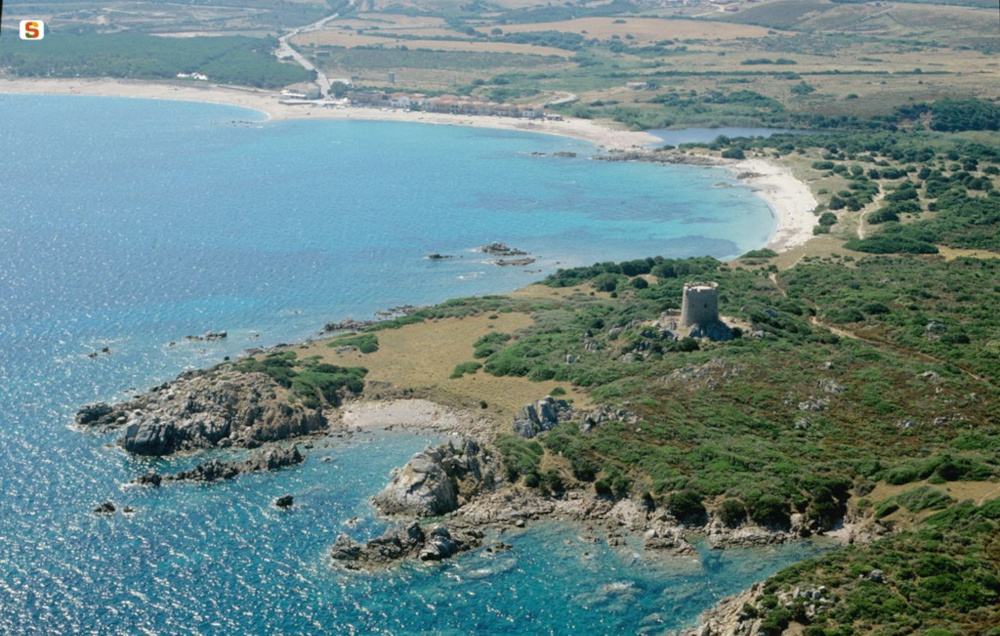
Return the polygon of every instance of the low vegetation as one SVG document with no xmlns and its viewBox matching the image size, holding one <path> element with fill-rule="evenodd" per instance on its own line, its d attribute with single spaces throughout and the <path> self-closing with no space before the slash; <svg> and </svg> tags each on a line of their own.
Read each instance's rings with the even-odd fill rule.
<svg viewBox="0 0 1000 636">
<path fill-rule="evenodd" d="M 178 74 L 200 73 L 217 83 L 246 85 L 261 88 L 276 88 L 297 82 L 312 80 L 312 74 L 297 65 L 279 62 L 272 53 L 278 44 L 275 39 L 237 36 L 215 37 L 168 38 L 132 33 L 104 34 L 81 33 L 62 33 L 57 37 L 47 38 L 44 48 L 14 39 L 0 51 L 0 69 L 24 77 L 87 77 L 100 76 L 133 79 L 160 80 L 175 79 Z"/>
<path fill-rule="evenodd" d="M 290 389 L 293 399 L 301 400 L 302 404 L 309 408 L 319 408 L 325 406 L 339 406 L 346 394 L 361 394 L 364 387 L 364 380 L 367 370 L 361 367 L 342 367 L 320 362 L 318 358 L 299 359 L 294 351 L 273 352 L 258 358 L 247 358 L 232 365 L 235 370 L 243 372 L 258 372 L 267 374 L 283 387 Z"/>
</svg>

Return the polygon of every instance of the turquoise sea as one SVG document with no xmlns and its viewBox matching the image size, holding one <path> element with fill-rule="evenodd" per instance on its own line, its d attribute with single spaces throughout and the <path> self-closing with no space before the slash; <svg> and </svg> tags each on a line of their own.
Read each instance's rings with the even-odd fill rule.
<svg viewBox="0 0 1000 636">
<path fill-rule="evenodd" d="M 417 433 L 374 432 L 315 446 L 301 467 L 209 486 L 177 485 L 151 490 L 122 486 L 151 467 L 149 460 L 134 460 L 112 446 L 114 435 L 83 434 L 71 428 L 73 413 L 82 403 L 119 398 L 252 347 L 310 338 L 328 320 L 368 317 L 386 307 L 513 290 L 559 267 L 654 255 L 731 257 L 765 243 L 774 226 L 768 206 L 724 171 L 694 167 L 592 162 L 593 145 L 565 138 L 465 128 L 351 121 L 269 121 L 259 112 L 217 105 L 106 98 L 0 95 L 0 547 L 0 634 L 565 634 L 660 633 L 689 623 L 714 601 L 822 548 L 808 543 L 771 550 L 705 552 L 702 559 L 648 563 L 636 552 L 580 543 L 576 528 L 545 523 L 505 538 L 515 549 L 500 555 L 473 553 L 441 566 L 410 565 L 379 575 L 346 575 L 330 568 L 326 550 L 342 529 L 362 539 L 382 531 L 367 500 L 387 481 L 390 471 L 434 438 Z M 494 267 L 472 248 L 499 240 L 539 256 L 530 269 Z M 135 515 L 94 516 L 90 509 L 106 500 L 136 508 Z M 186 342 L 183 336 L 227 329 L 226 341 Z M 295 509 L 280 513 L 268 503 L 285 492 L 296 496 Z M 162 471 L 192 464 L 192 457 L 159 462 Z M 431 251 L 456 256 L 437 263 L 424 258 Z M 576 159 L 531 154 L 576 151 Z M 110 355 L 87 356 L 107 346 Z"/>
</svg>

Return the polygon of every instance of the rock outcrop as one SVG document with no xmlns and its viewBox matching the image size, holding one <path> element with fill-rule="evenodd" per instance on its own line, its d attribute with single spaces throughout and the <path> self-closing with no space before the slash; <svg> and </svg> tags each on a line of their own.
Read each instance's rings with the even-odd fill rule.
<svg viewBox="0 0 1000 636">
<path fill-rule="evenodd" d="M 578 426 L 580 432 L 586 433 L 605 423 L 614 421 L 631 424 L 635 424 L 640 420 L 638 415 L 624 408 L 617 408 L 607 405 L 603 405 L 583 415 Z"/>
<path fill-rule="evenodd" d="M 288 448 L 273 448 L 261 449 L 242 462 L 230 462 L 213 460 L 200 464 L 193 468 L 173 474 L 161 475 L 154 473 L 147 473 L 136 479 L 133 483 L 158 487 L 162 481 L 192 481 L 207 482 L 233 479 L 244 473 L 264 471 L 275 471 L 281 468 L 301 463 L 305 460 L 296 446 Z"/>
<path fill-rule="evenodd" d="M 692 326 L 688 332 L 688 337 L 695 338 L 706 338 L 713 341 L 726 341 L 734 339 L 734 332 L 730 327 L 721 321 L 717 320 L 703 325 L 698 325 Z"/>
<path fill-rule="evenodd" d="M 696 548 L 684 538 L 684 532 L 681 528 L 668 526 L 663 524 L 658 524 L 644 533 L 644 549 L 662 551 L 672 556 L 689 556 L 697 554 Z"/>
<path fill-rule="evenodd" d="M 523 256 L 527 255 L 527 252 L 516 248 L 511 247 L 501 242 L 492 242 L 494 243 L 477 248 L 476 251 L 496 256 L 501 256 L 505 257 L 512 256 Z"/>
<path fill-rule="evenodd" d="M 126 450 L 137 455 L 162 456 L 181 450 L 232 446 L 255 447 L 264 442 L 284 440 L 325 429 L 328 422 L 320 409 L 307 409 L 299 404 L 290 404 L 286 399 L 286 391 L 269 376 L 262 373 L 242 373 L 227 369 L 185 373 L 172 382 L 154 388 L 130 401 L 112 405 L 101 403 L 84 406 L 77 414 L 75 423 L 85 427 L 107 429 L 123 427 L 126 431 L 117 442 Z"/>
<path fill-rule="evenodd" d="M 405 466 L 397 472 L 387 487 L 373 498 L 373 502 L 384 514 L 402 514 L 420 517 L 440 515 L 455 510 L 470 497 L 484 488 L 492 485 L 492 461 L 473 439 L 464 439 L 458 448 L 451 442 L 415 454 Z"/>
<path fill-rule="evenodd" d="M 748 605 L 756 605 L 763 595 L 763 583 L 756 583 L 750 588 L 739 594 L 725 598 L 713 608 L 703 613 L 698 626 L 681 632 L 680 636 L 752 636 L 760 633 L 761 619 L 745 611 L 744 607 Z"/>
<path fill-rule="evenodd" d="M 564 400 L 556 400 L 549 395 L 537 402 L 528 404 L 520 408 L 515 417 L 513 428 L 515 434 L 525 438 L 532 438 L 545 431 L 551 430 L 561 421 L 567 421 L 571 419 L 573 414 L 570 405 Z"/>
<path fill-rule="evenodd" d="M 331 556 L 336 563 L 347 569 L 356 570 L 386 567 L 404 559 L 417 558 L 422 561 L 435 561 L 445 559 L 481 545 L 483 534 L 476 530 L 451 530 L 443 526 L 436 526 L 426 533 L 418 522 L 414 520 L 404 525 L 387 529 L 384 534 L 363 544 L 341 532 L 331 550 Z"/>
</svg>

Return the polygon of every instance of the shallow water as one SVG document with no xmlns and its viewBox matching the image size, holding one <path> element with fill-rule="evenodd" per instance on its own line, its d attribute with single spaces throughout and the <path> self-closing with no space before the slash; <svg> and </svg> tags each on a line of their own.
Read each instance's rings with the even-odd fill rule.
<svg viewBox="0 0 1000 636">
<path fill-rule="evenodd" d="M 564 138 L 476 129 L 370 122 L 267 122 L 255 111 L 213 105 L 102 98 L 0 95 L 0 500 L 0 633 L 12 634 L 580 633 L 656 631 L 691 620 L 714 601 L 819 547 L 797 546 L 653 566 L 599 546 L 579 545 L 572 527 L 542 524 L 507 539 L 515 550 L 492 558 L 477 552 L 442 566 L 408 566 L 388 574 L 346 576 L 330 568 L 325 551 L 344 528 L 360 539 L 382 531 L 367 500 L 387 481 L 390 470 L 437 437 L 403 432 L 365 434 L 312 449 L 302 467 L 210 485 L 174 484 L 154 491 L 121 485 L 152 467 L 170 471 L 193 463 L 192 457 L 155 462 L 130 458 L 113 446 L 113 435 L 82 434 L 71 428 L 72 415 L 83 402 L 123 397 L 193 367 L 210 365 L 247 348 L 309 338 L 328 320 L 368 317 L 386 307 L 515 289 L 560 267 L 652 255 L 729 257 L 764 244 L 773 228 L 768 207 L 723 171 L 694 167 L 588 162 L 593 145 Z M 539 256 L 530 269 L 495 267 L 471 249 L 498 239 Z M 105 499 L 137 508 L 135 515 L 94 516 L 90 509 Z M 228 330 L 228 339 L 210 343 L 183 340 L 210 330 Z M 268 504 L 286 492 L 296 496 L 296 509 L 281 513 Z M 562 150 L 580 153 L 575 159 L 531 156 Z M 438 263 L 423 258 L 432 251 L 457 256 Z M 111 355 L 87 356 L 107 346 Z"/>
</svg>

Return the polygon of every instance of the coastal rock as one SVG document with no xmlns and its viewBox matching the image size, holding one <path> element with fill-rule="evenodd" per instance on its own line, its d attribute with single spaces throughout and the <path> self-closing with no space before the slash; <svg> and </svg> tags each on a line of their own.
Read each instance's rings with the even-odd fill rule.
<svg viewBox="0 0 1000 636">
<path fill-rule="evenodd" d="M 748 589 L 736 595 L 725 598 L 714 607 L 701 615 L 699 625 L 681 632 L 679 636 L 751 636 L 759 633 L 761 620 L 756 617 L 745 612 L 743 607 L 750 606 L 756 606 L 764 594 L 764 583 L 756 583 Z"/>
<path fill-rule="evenodd" d="M 148 472 L 135 479 L 132 483 L 139 485 L 154 487 L 160 487 L 163 478 L 160 474 L 153 472 Z"/>
<path fill-rule="evenodd" d="M 279 497 L 274 500 L 274 506 L 280 509 L 287 509 L 293 506 L 294 502 L 294 497 L 291 495 L 284 495 Z"/>
<path fill-rule="evenodd" d="M 373 498 L 373 502 L 384 514 L 403 514 L 421 517 L 445 514 L 459 508 L 460 498 L 467 499 L 484 487 L 490 485 L 483 468 L 488 460 L 480 447 L 473 439 L 464 439 L 458 449 L 451 442 L 414 454 L 410 460 L 393 478 L 387 487 Z"/>
<path fill-rule="evenodd" d="M 798 534 L 780 530 L 775 530 L 758 526 L 745 525 L 734 529 L 730 529 L 719 526 L 712 526 L 708 538 L 708 544 L 711 549 L 720 549 L 728 547 L 755 547 L 785 543 L 800 538 Z"/>
<path fill-rule="evenodd" d="M 148 456 L 163 456 L 177 451 L 222 446 L 256 447 L 263 443 L 291 438 L 326 429 L 327 421 L 321 410 L 288 403 L 285 389 L 269 376 L 262 373 L 241 373 L 228 369 L 185 373 L 172 382 L 154 388 L 130 401 L 112 405 L 101 403 L 84 406 L 76 415 L 77 424 L 91 428 L 110 429 L 125 426 L 125 431 L 117 443 L 131 453 Z"/>
<path fill-rule="evenodd" d="M 492 242 L 494 243 L 477 248 L 476 251 L 502 257 L 515 256 L 524 256 L 528 254 L 526 251 L 511 247 L 501 242 Z"/>
<path fill-rule="evenodd" d="M 207 482 L 233 479 L 244 473 L 264 471 L 275 471 L 281 468 L 301 463 L 305 460 L 296 446 L 288 448 L 266 448 L 255 452 L 247 459 L 241 462 L 229 462 L 214 460 L 200 464 L 192 469 L 183 471 L 170 475 L 159 476 L 154 473 L 148 473 L 138 478 L 134 483 L 143 483 L 151 485 L 160 485 L 156 479 L 170 481 L 192 481 Z"/>
<path fill-rule="evenodd" d="M 648 550 L 664 551 L 673 556 L 689 556 L 697 554 L 697 549 L 685 539 L 681 528 L 665 526 L 661 524 L 647 531 L 644 536 L 644 548 Z"/>
<path fill-rule="evenodd" d="M 369 326 L 377 324 L 377 321 L 360 321 L 349 318 L 336 322 L 329 322 L 325 324 L 322 330 L 324 333 L 328 333 L 346 331 L 359 331 Z"/>
<path fill-rule="evenodd" d="M 564 400 L 556 400 L 549 395 L 537 402 L 524 405 L 515 416 L 513 428 L 515 434 L 525 438 L 532 438 L 545 431 L 551 430 L 561 421 L 569 421 L 572 416 L 572 411 L 568 403 Z"/>
<path fill-rule="evenodd" d="M 114 504 L 110 501 L 106 501 L 99 505 L 93 509 L 94 514 L 104 515 L 113 514 L 116 512 L 116 508 Z"/>
<path fill-rule="evenodd" d="M 432 561 L 441 560 L 449 557 L 458 552 L 458 545 L 454 542 L 448 529 L 442 526 L 437 526 L 431 530 L 424 546 L 418 553 L 418 558 L 422 561 Z"/>
<path fill-rule="evenodd" d="M 214 341 L 227 338 L 229 334 L 225 331 L 220 331 L 216 332 L 210 331 L 200 335 L 191 335 L 185 336 L 185 340 L 192 341 Z"/>
<path fill-rule="evenodd" d="M 335 563 L 349 570 L 374 569 L 391 565 L 404 559 L 418 558 L 423 561 L 434 561 L 441 560 L 481 545 L 483 534 L 475 530 L 450 530 L 443 526 L 436 526 L 427 534 L 415 519 L 405 525 L 387 529 L 383 535 L 364 544 L 359 543 L 344 533 L 340 534 L 331 549 L 331 556 Z"/>
<path fill-rule="evenodd" d="M 526 258 L 512 259 L 498 259 L 493 261 L 494 265 L 503 267 L 506 266 L 524 266 L 529 265 L 535 262 L 535 258 L 527 257 Z"/>
<path fill-rule="evenodd" d="M 83 406 L 77 413 L 75 417 L 75 423 L 80 426 L 91 426 L 101 421 L 114 412 L 113 407 L 105 402 L 100 402 Z"/>
</svg>

